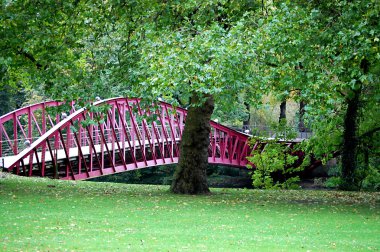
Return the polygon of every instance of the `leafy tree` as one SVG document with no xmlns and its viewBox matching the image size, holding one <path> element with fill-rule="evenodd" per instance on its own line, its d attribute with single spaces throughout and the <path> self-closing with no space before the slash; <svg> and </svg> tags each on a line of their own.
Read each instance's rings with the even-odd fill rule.
<svg viewBox="0 0 380 252">
<path fill-rule="evenodd" d="M 189 107 L 188 114 L 181 144 L 181 155 L 171 189 L 175 193 L 201 194 L 209 192 L 206 179 L 206 170 L 208 159 L 208 150 L 210 128 L 209 121 L 214 110 L 215 102 L 221 108 L 228 109 L 233 107 L 238 99 L 239 91 L 246 89 L 253 100 L 258 94 L 254 92 L 252 62 L 256 58 L 249 37 L 253 35 L 240 20 L 245 18 L 241 9 L 242 16 L 228 17 L 229 12 L 234 10 L 235 6 L 227 1 L 225 6 L 218 1 L 195 2 L 184 4 L 180 12 L 186 14 L 180 18 L 180 22 L 173 25 L 163 25 L 164 28 L 146 27 L 144 50 L 141 56 L 141 84 L 131 91 L 141 96 L 160 97 L 174 104 L 179 104 L 177 97 L 189 101 Z"/>
<path fill-rule="evenodd" d="M 75 43 L 69 35 L 72 21 L 69 17 L 74 14 L 75 7 L 70 3 L 61 3 L 54 1 L 45 4 L 38 2 L 26 1 L 3 1 L 1 11 L 1 35 L 2 39 L 0 43 L 1 51 L 1 66 L 6 69 L 8 77 L 7 82 L 12 86 L 16 86 L 18 82 L 25 86 L 35 87 L 41 85 L 49 89 L 51 84 L 59 81 L 69 83 L 73 81 L 74 76 L 72 66 L 69 61 L 75 57 L 72 50 L 69 49 L 70 44 Z"/>
<path fill-rule="evenodd" d="M 114 31 L 116 24 L 112 23 L 111 15 L 119 16 L 112 7 L 114 5 L 95 1 L 82 2 L 83 1 L 2 1 L 1 10 L 0 36 L 3 38 L 0 42 L 1 53 L 0 64 L 5 71 L 7 78 L 1 82 L 2 86 L 15 87 L 20 84 L 26 89 L 39 89 L 44 95 L 50 99 L 70 100 L 77 99 L 92 99 L 96 96 L 108 97 L 112 95 L 111 91 L 108 87 L 111 81 L 109 77 L 115 67 L 116 56 L 120 49 L 120 43 L 115 43 L 116 49 L 110 41 L 115 40 Z"/>
<path fill-rule="evenodd" d="M 373 137 L 378 133 L 377 120 L 371 115 L 364 112 L 379 106 L 379 68 L 379 44 L 380 30 L 378 19 L 380 8 L 376 1 L 341 1 L 337 0 L 324 2 L 314 1 L 309 2 L 297 1 L 293 3 L 284 3 L 272 8 L 273 12 L 268 18 L 262 21 L 264 23 L 258 31 L 262 39 L 258 45 L 263 65 L 270 66 L 264 72 L 262 79 L 268 83 L 275 81 L 278 85 L 275 89 L 280 91 L 291 90 L 295 87 L 300 90 L 300 100 L 307 103 L 304 110 L 314 127 L 316 142 L 311 140 L 312 152 L 328 159 L 335 151 L 339 150 L 342 158 L 342 174 L 343 182 L 340 188 L 347 189 L 356 189 L 359 181 L 355 174 L 359 167 L 358 161 L 360 150 L 361 135 L 370 132 Z"/>
</svg>

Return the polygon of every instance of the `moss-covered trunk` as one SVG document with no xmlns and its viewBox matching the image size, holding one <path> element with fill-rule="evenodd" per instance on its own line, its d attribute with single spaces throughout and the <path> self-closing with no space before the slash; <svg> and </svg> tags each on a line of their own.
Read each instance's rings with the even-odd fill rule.
<svg viewBox="0 0 380 252">
<path fill-rule="evenodd" d="M 182 137 L 180 148 L 181 152 L 179 160 L 171 187 L 171 191 L 175 193 L 186 194 L 206 194 L 210 192 L 207 183 L 206 171 L 208 164 L 208 151 L 210 131 L 210 121 L 214 108 L 214 101 L 212 96 L 207 96 L 205 102 L 200 106 L 191 106 L 189 109 L 187 114 L 185 128 Z M 191 102 L 193 104 L 199 104 L 201 96 L 193 95 Z"/>
</svg>

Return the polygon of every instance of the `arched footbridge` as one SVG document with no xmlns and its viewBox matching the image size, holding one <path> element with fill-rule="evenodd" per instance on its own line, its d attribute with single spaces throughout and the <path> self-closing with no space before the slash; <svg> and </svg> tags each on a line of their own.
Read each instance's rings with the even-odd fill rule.
<svg viewBox="0 0 380 252">
<path fill-rule="evenodd" d="M 0 117 L 0 164 L 4 170 L 25 176 L 37 176 L 71 180 L 80 180 L 137 169 L 161 165 L 176 164 L 180 155 L 180 141 L 185 124 L 187 111 L 181 108 L 175 108 L 166 102 L 158 102 L 150 107 L 143 106 L 140 99 L 120 98 L 113 98 L 95 102 L 90 109 L 82 108 L 76 109 L 74 103 L 70 103 L 70 110 L 65 113 L 58 113 L 54 116 L 48 113 L 49 109 L 59 106 L 60 102 L 53 101 L 36 104 L 16 110 Z M 246 158 L 256 146 L 250 147 L 248 143 L 250 135 L 233 130 L 214 121 L 210 121 L 211 127 L 209 151 L 209 163 L 241 167 L 245 167 L 248 162 Z M 106 109 L 101 113 L 97 108 L 102 107 Z M 287 142 L 289 146 L 297 141 Z"/>
</svg>

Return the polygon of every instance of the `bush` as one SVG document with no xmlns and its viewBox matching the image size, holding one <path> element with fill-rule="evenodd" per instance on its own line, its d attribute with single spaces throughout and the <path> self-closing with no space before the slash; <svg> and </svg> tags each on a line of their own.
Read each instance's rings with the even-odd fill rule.
<svg viewBox="0 0 380 252">
<path fill-rule="evenodd" d="M 369 166 L 367 172 L 366 170 L 366 175 L 364 179 L 361 182 L 361 188 L 362 190 L 371 191 L 380 191 L 380 173 L 379 168 L 376 169 L 375 167 L 371 166 Z"/>
<path fill-rule="evenodd" d="M 335 177 L 331 177 L 326 180 L 324 184 L 327 188 L 338 188 L 342 183 L 342 179 L 339 177 L 337 177 L 333 176 Z"/>
<path fill-rule="evenodd" d="M 295 165 L 299 158 L 298 156 L 293 154 L 295 150 L 290 148 L 285 144 L 277 142 L 277 140 L 264 140 L 268 143 L 260 143 L 260 139 L 253 139 L 251 142 L 252 146 L 256 144 L 264 146 L 262 148 L 258 148 L 254 151 L 253 151 L 251 156 L 246 158 L 255 165 L 255 169 L 252 173 L 253 185 L 255 188 L 276 189 L 295 189 L 299 188 L 297 183 L 301 180 L 297 174 L 304 169 L 304 165 Z M 253 168 L 250 164 L 248 168 Z"/>
<path fill-rule="evenodd" d="M 362 162 L 355 171 L 355 179 L 351 186 L 354 190 L 373 191 L 380 191 L 380 167 L 376 167 L 373 163 L 366 165 L 365 166 Z M 342 185 L 343 181 L 341 177 L 341 172 L 342 168 L 341 165 L 336 165 L 329 168 L 328 175 L 332 177 L 326 179 L 325 186 L 329 188 L 338 188 Z"/>
</svg>

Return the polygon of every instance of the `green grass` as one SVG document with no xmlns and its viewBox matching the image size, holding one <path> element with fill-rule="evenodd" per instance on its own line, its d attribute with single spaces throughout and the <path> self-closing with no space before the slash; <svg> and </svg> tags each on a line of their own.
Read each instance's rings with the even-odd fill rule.
<svg viewBox="0 0 380 252">
<path fill-rule="evenodd" d="M 210 196 L 187 196 L 169 194 L 167 186 L 131 185 L 107 183 L 60 181 L 44 179 L 16 177 L 8 175 L 0 180 L 0 251 L 372 251 L 378 251 L 380 247 L 380 220 L 379 193 L 349 193 L 333 191 L 274 191 L 223 189 L 213 189 Z"/>
</svg>

